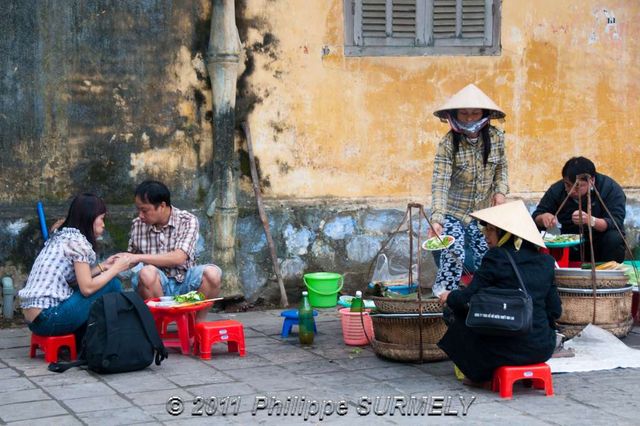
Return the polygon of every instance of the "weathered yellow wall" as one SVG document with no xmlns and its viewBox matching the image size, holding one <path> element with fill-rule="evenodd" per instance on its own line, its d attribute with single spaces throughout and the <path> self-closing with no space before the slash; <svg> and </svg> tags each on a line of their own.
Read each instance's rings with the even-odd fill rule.
<svg viewBox="0 0 640 426">
<path fill-rule="evenodd" d="M 470 82 L 476 83 L 506 111 L 507 120 L 497 125 L 506 131 L 512 193 L 540 192 L 559 177 L 561 167 L 571 155 L 584 155 L 594 160 L 599 171 L 612 175 L 625 187 L 635 187 L 640 180 L 639 160 L 640 28 L 637 19 L 640 15 L 640 2 L 624 0 L 606 1 L 578 0 L 507 0 L 502 5 L 502 54 L 495 57 L 344 57 L 343 52 L 343 0 L 298 0 L 284 1 L 252 0 L 246 4 L 245 17 L 262 23 L 263 28 L 250 31 L 244 45 L 260 44 L 267 32 L 277 39 L 270 52 L 254 51 L 255 69 L 247 81 L 262 98 L 249 117 L 257 155 L 260 159 L 263 177 L 270 179 L 269 197 L 380 197 L 421 199 L 429 194 L 434 153 L 440 137 L 449 129 L 432 115 L 433 110 L 452 94 Z M 615 24 L 607 24 L 605 13 L 615 17 Z"/>
</svg>

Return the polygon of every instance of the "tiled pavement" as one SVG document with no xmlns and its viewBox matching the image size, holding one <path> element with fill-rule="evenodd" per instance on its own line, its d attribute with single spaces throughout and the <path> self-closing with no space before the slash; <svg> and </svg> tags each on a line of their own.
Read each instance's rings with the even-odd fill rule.
<svg viewBox="0 0 640 426">
<path fill-rule="evenodd" d="M 225 352 L 225 345 L 214 345 L 214 357 L 208 361 L 174 352 L 160 367 L 153 366 L 143 371 L 103 376 L 81 369 L 72 369 L 62 374 L 50 373 L 41 355 L 33 360 L 28 357 L 28 328 L 0 329 L 0 423 L 37 425 L 42 424 L 141 424 L 214 422 L 218 424 L 315 424 L 322 423 L 358 425 L 371 424 L 416 424 L 430 422 L 444 423 L 556 425 L 579 424 L 638 424 L 640 414 L 640 369 L 629 369 L 554 375 L 555 396 L 547 399 L 538 391 L 517 387 L 513 400 L 502 400 L 492 392 L 467 388 L 454 378 L 452 363 L 447 361 L 418 365 L 392 362 L 379 358 L 368 348 L 359 349 L 345 346 L 342 341 L 340 323 L 335 310 L 327 308 L 317 318 L 319 333 L 312 348 L 299 347 L 296 336 L 281 340 L 279 333 L 282 322 L 278 310 L 235 314 L 209 314 L 210 319 L 232 318 L 241 321 L 245 326 L 247 354 L 244 358 Z M 287 415 L 268 414 L 268 409 L 251 410 L 261 397 L 298 400 L 297 409 L 289 402 Z M 409 401 L 412 395 L 420 402 L 428 396 L 424 413 L 405 415 L 398 408 L 391 414 L 395 396 Z M 298 415 L 302 396 L 307 408 L 314 399 L 326 413 L 321 421 L 319 415 Z M 437 414 L 438 397 L 443 397 L 451 415 L 428 415 L 429 408 Z M 363 415 L 358 414 L 358 404 L 365 395 L 371 400 L 370 413 Z M 640 349 L 640 327 L 624 340 L 629 345 Z M 181 399 L 184 412 L 172 416 L 167 410 L 178 408 L 181 403 L 167 404 L 170 398 Z M 460 397 L 468 404 L 475 397 L 464 417 Z M 203 396 L 201 414 L 192 401 Z M 226 405 L 227 415 L 221 414 Z"/>
</svg>

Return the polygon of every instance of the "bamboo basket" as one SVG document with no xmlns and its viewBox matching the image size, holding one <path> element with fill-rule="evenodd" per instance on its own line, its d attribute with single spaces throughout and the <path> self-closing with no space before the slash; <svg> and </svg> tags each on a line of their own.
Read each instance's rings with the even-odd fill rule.
<svg viewBox="0 0 640 426">
<path fill-rule="evenodd" d="M 420 351 L 419 344 L 405 345 L 378 341 L 374 339 L 372 342 L 372 346 L 377 355 L 392 360 L 406 362 L 420 362 Z M 446 353 L 439 348 L 436 344 L 423 344 L 422 355 L 422 361 L 425 362 L 437 361 L 447 359 Z"/>
<path fill-rule="evenodd" d="M 560 288 L 572 288 L 593 289 L 592 279 L 590 270 L 586 270 L 571 268 L 560 268 L 555 270 L 555 283 Z M 623 288 L 627 286 L 629 280 L 624 271 L 618 270 L 598 270 L 596 273 L 596 289 Z"/>
<path fill-rule="evenodd" d="M 597 324 L 597 326 L 612 333 L 619 338 L 625 338 L 633 328 L 633 318 L 630 318 L 620 323 L 601 324 Z M 564 324 L 558 321 L 557 325 L 561 327 L 561 332 L 565 335 L 566 339 L 571 339 L 580 333 L 588 324 L 577 325 L 569 324 Z"/>
<path fill-rule="evenodd" d="M 438 299 L 424 299 L 420 301 L 413 299 L 404 299 L 381 297 L 371 297 L 375 304 L 377 312 L 382 313 L 420 313 L 420 307 L 422 307 L 422 313 L 442 313 L 442 307 L 440 304 Z"/>
<path fill-rule="evenodd" d="M 420 340 L 420 330 L 422 333 L 422 341 L 425 347 L 429 344 L 435 344 L 442 338 L 447 329 L 446 325 L 440 313 L 438 316 L 416 317 L 383 317 L 375 315 L 371 316 L 375 337 L 378 342 L 391 343 L 406 346 L 418 345 Z"/>
<path fill-rule="evenodd" d="M 593 289 L 558 288 L 558 292 L 562 301 L 562 314 L 558 322 L 564 324 L 580 325 L 585 326 L 590 323 L 600 326 L 606 324 L 616 324 L 625 322 L 631 316 L 632 294 L 632 287 L 628 286 L 624 288 L 614 289 L 597 289 L 595 297 L 596 298 L 595 309 L 595 322 L 593 317 L 594 313 Z"/>
</svg>

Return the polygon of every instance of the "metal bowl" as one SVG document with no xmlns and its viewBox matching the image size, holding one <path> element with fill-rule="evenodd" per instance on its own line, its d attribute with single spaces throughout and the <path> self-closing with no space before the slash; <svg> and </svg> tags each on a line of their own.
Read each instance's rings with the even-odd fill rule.
<svg viewBox="0 0 640 426">
<path fill-rule="evenodd" d="M 571 268 L 557 268 L 555 271 L 555 277 L 573 277 L 580 278 L 582 277 L 587 278 L 591 277 L 591 269 Z M 606 279 L 619 278 L 621 279 L 626 277 L 625 271 L 621 270 L 596 270 L 596 279 L 601 278 Z"/>
<path fill-rule="evenodd" d="M 621 288 L 604 288 L 596 289 L 596 295 L 617 294 L 629 292 L 633 290 L 633 285 L 628 285 Z M 557 291 L 572 294 L 589 295 L 593 294 L 593 288 L 573 288 L 557 287 Z"/>
</svg>

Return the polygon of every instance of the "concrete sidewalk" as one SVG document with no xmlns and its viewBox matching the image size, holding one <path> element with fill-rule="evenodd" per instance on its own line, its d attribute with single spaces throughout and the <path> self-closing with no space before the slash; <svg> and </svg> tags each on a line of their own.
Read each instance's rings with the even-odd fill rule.
<svg viewBox="0 0 640 426">
<path fill-rule="evenodd" d="M 402 364 L 378 358 L 369 348 L 358 349 L 343 345 L 339 318 L 335 309 L 325 309 L 317 318 L 319 333 L 312 348 L 298 346 L 297 335 L 282 340 L 279 335 L 282 323 L 278 310 L 235 314 L 209 314 L 209 319 L 237 319 L 245 325 L 247 353 L 245 357 L 226 353 L 226 344 L 215 345 L 213 358 L 208 361 L 171 351 L 170 357 L 159 367 L 154 366 L 139 372 L 103 376 L 76 368 L 61 374 L 49 372 L 41 354 L 33 360 L 28 357 L 29 332 L 26 327 L 0 330 L 0 423 L 17 424 L 123 424 L 158 423 L 279 424 L 415 424 L 427 422 L 513 424 L 637 424 L 640 411 L 640 368 L 554 375 L 555 396 L 547 399 L 541 391 L 516 387 L 513 400 L 503 400 L 494 392 L 467 388 L 455 379 L 451 361 L 421 364 Z M 281 399 L 285 410 L 279 415 L 259 407 L 270 404 L 272 398 Z M 624 341 L 630 346 L 640 349 L 640 328 L 636 328 Z M 309 414 L 305 423 L 305 414 L 314 411 L 311 402 L 316 400 L 325 416 Z M 400 407 L 403 401 L 414 404 L 410 413 L 394 407 L 396 401 Z M 182 406 L 183 412 L 171 416 L 170 410 L 180 411 Z"/>
</svg>

